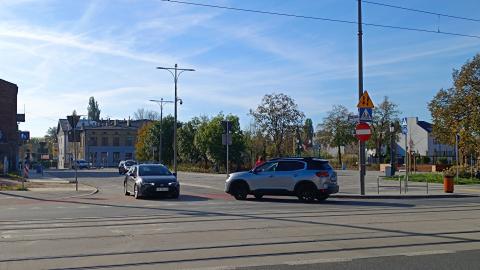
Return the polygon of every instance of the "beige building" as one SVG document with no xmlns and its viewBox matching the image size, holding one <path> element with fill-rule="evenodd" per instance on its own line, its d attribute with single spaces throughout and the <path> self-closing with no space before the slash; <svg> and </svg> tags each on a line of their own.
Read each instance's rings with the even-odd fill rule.
<svg viewBox="0 0 480 270">
<path fill-rule="evenodd" d="M 80 160 L 85 160 L 90 163 L 95 167 L 108 167 L 117 166 L 120 160 L 135 159 L 135 147 L 137 132 L 139 128 L 151 120 L 109 120 L 93 121 L 82 119 L 79 122 L 75 130 L 76 143 L 74 140 L 74 133 L 66 119 L 60 119 L 58 126 L 58 168 L 71 168 L 74 157 L 76 152 L 76 158 Z"/>
</svg>

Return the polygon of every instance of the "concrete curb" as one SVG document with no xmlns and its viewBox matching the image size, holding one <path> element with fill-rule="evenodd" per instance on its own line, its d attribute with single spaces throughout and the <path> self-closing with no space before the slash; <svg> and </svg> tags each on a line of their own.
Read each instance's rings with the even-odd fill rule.
<svg viewBox="0 0 480 270">
<path fill-rule="evenodd" d="M 422 195 L 365 195 L 345 194 L 334 194 L 336 195 L 331 195 L 330 198 L 349 199 L 426 199 L 449 198 L 461 198 L 480 197 L 479 195 L 471 194 L 438 194 L 426 195 L 428 194 Z"/>
<path fill-rule="evenodd" d="M 94 188 L 94 190 L 87 194 L 84 194 L 69 196 L 57 198 L 57 199 L 61 199 L 78 198 L 88 196 L 94 195 L 95 194 L 99 192 L 99 190 L 96 186 L 85 184 L 80 184 L 83 185 L 88 186 Z"/>
</svg>

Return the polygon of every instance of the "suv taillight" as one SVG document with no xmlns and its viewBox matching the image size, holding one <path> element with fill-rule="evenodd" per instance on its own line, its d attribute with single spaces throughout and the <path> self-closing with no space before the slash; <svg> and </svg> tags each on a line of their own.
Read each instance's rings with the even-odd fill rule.
<svg viewBox="0 0 480 270">
<path fill-rule="evenodd" d="M 328 177 L 329 175 L 330 174 L 326 171 L 319 171 L 321 172 L 317 172 L 316 175 L 318 177 Z"/>
</svg>

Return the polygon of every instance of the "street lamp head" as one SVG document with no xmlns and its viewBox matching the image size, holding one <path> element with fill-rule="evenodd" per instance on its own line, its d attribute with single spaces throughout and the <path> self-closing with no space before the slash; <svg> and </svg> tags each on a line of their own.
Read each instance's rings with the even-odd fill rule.
<svg viewBox="0 0 480 270">
<path fill-rule="evenodd" d="M 181 106 L 183 104 L 183 100 L 180 98 L 177 99 L 179 102 Z"/>
</svg>

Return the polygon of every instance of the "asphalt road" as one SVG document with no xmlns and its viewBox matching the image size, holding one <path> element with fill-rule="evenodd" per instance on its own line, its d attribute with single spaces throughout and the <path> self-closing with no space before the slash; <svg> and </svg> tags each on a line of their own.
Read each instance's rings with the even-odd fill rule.
<svg viewBox="0 0 480 270">
<path fill-rule="evenodd" d="M 122 194 L 123 179 L 114 169 L 80 171 L 80 182 L 99 187 L 99 193 L 87 197 L 64 199 L 46 199 L 28 192 L 0 194 L 0 269 L 251 269 L 480 269 L 480 198 L 460 198 L 400 200 L 369 200 L 331 199 L 324 203 L 304 204 L 291 197 L 278 197 L 259 200 L 236 201 L 223 192 L 224 175 L 179 173 L 183 193 L 179 200 L 165 199 L 136 200 Z M 64 179 L 74 178 L 72 171 L 50 171 L 49 175 Z M 354 182 L 347 174 L 340 177 L 340 185 Z"/>
</svg>

